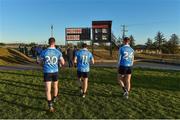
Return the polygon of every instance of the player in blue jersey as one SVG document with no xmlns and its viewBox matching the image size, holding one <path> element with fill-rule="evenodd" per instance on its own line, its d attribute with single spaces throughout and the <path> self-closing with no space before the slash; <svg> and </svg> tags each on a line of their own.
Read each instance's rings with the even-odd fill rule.
<svg viewBox="0 0 180 120">
<path fill-rule="evenodd" d="M 127 37 L 125 37 L 123 41 L 124 43 L 124 44 L 121 48 L 120 46 L 119 53 L 118 69 L 118 81 L 119 83 L 122 87 L 124 91 L 124 94 L 123 94 L 128 100 L 128 96 L 130 91 L 131 85 L 131 81 L 130 83 L 131 78 L 132 68 L 134 60 L 134 50 L 130 47 L 129 42 L 130 44 L 130 39 Z"/>
<path fill-rule="evenodd" d="M 88 51 L 87 46 L 87 44 L 85 43 L 82 44 L 82 49 L 76 52 L 74 60 L 75 65 L 77 62 L 77 73 L 79 85 L 82 92 L 82 97 L 84 98 L 86 94 L 88 86 L 88 74 L 90 70 L 90 63 L 91 61 L 93 65 L 94 63 L 94 59 L 92 53 Z"/>
<path fill-rule="evenodd" d="M 62 56 L 62 53 L 58 50 L 55 48 L 55 38 L 51 37 L 50 39 L 49 37 L 49 47 L 41 52 L 40 57 L 41 63 L 43 63 L 43 67 L 44 79 L 46 90 L 46 95 L 48 103 L 49 109 L 50 112 L 54 112 L 53 101 L 54 103 L 57 99 L 58 93 L 58 63 L 61 63 L 59 64 L 64 65 L 64 60 Z M 54 91 L 54 95 L 52 99 L 51 92 L 51 83 L 53 82 Z"/>
</svg>

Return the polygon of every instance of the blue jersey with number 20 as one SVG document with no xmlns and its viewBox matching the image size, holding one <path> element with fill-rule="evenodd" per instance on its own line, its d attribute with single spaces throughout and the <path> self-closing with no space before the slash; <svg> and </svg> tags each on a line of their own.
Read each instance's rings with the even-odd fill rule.
<svg viewBox="0 0 180 120">
<path fill-rule="evenodd" d="M 58 62 L 62 56 L 62 53 L 58 50 L 55 48 L 48 48 L 44 50 L 43 50 L 40 55 L 40 59 L 44 62 L 43 67 L 43 72 L 46 73 L 53 73 L 58 72 Z"/>
<path fill-rule="evenodd" d="M 134 51 L 129 45 L 125 45 L 119 49 L 119 66 L 131 67 L 133 65 Z"/>
<path fill-rule="evenodd" d="M 77 70 L 81 72 L 89 72 L 90 69 L 89 64 L 90 62 L 93 58 L 93 56 L 91 52 L 90 52 L 86 49 L 82 49 L 78 51 L 77 50 L 75 57 L 77 57 Z"/>
</svg>

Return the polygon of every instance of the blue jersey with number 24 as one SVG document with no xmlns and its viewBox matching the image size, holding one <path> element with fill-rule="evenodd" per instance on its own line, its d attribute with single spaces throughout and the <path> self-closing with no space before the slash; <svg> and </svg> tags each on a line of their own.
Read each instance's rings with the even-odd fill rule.
<svg viewBox="0 0 180 120">
<path fill-rule="evenodd" d="M 43 72 L 46 73 L 53 73 L 58 72 L 58 62 L 62 56 L 62 53 L 58 50 L 55 48 L 48 48 L 44 50 L 43 50 L 40 55 L 40 59 L 44 62 L 43 67 Z"/>
<path fill-rule="evenodd" d="M 129 45 L 125 45 L 119 49 L 119 66 L 131 67 L 133 65 L 134 51 Z"/>
<path fill-rule="evenodd" d="M 89 64 L 90 62 L 93 58 L 93 56 L 91 52 L 90 52 L 86 49 L 82 49 L 78 51 L 77 50 L 75 57 L 77 57 L 77 70 L 81 72 L 89 72 L 90 70 Z"/>
</svg>

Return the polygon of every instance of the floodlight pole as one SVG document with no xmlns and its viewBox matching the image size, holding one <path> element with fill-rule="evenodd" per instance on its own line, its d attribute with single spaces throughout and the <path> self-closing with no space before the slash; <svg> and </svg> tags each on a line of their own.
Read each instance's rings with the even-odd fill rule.
<svg viewBox="0 0 180 120">
<path fill-rule="evenodd" d="M 125 35 L 126 31 L 127 32 L 129 31 L 127 30 L 126 29 L 127 26 L 123 25 L 120 26 L 122 26 L 122 30 L 123 34 L 122 35 L 122 39 L 124 39 Z"/>
<path fill-rule="evenodd" d="M 53 25 L 51 25 L 51 37 L 53 37 Z"/>
</svg>

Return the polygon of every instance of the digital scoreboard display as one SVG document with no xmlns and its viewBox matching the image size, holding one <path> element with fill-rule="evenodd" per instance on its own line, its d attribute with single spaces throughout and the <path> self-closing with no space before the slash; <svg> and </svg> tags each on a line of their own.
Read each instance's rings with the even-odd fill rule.
<svg viewBox="0 0 180 120">
<path fill-rule="evenodd" d="M 110 42 L 111 40 L 111 31 L 112 21 L 92 21 L 92 26 L 93 40 L 95 42 Z"/>
<path fill-rule="evenodd" d="M 66 40 L 69 41 L 75 41 L 86 40 L 90 40 L 91 38 L 91 29 L 89 28 L 66 28 L 65 30 L 66 36 Z"/>
</svg>

